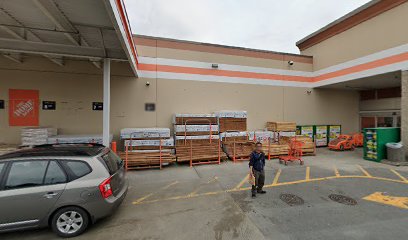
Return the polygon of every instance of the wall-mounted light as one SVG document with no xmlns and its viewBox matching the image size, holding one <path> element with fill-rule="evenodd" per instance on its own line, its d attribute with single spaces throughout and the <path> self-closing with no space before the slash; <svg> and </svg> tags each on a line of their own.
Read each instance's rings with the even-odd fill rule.
<svg viewBox="0 0 408 240">
<path fill-rule="evenodd" d="M 311 95 L 312 91 L 310 90 L 308 90 L 307 93 L 309 95 Z"/>
<path fill-rule="evenodd" d="M 147 80 L 145 84 L 148 88 L 150 86 L 150 82 L 148 81 Z"/>
<path fill-rule="evenodd" d="M 213 63 L 211 67 L 214 69 L 218 69 L 218 64 L 214 63 Z"/>
<path fill-rule="evenodd" d="M 288 65 L 290 66 L 294 65 L 294 61 L 290 60 L 292 61 L 288 61 Z"/>
</svg>

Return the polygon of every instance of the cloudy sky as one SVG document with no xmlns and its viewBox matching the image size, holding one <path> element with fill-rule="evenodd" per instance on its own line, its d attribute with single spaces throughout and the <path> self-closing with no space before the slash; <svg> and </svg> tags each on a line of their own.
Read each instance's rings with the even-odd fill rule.
<svg viewBox="0 0 408 240">
<path fill-rule="evenodd" d="M 295 42 L 369 1 L 370 0 L 125 0 L 126 7 L 133 33 L 154 36 L 187 40 L 243 47 L 295 53 L 299 53 Z"/>
</svg>

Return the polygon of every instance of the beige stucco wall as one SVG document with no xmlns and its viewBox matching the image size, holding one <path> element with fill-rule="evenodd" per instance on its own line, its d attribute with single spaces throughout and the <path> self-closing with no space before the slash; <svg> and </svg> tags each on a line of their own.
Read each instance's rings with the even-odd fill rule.
<svg viewBox="0 0 408 240">
<path fill-rule="evenodd" d="M 148 46 L 141 45 L 137 45 L 137 49 L 139 56 L 154 57 L 172 59 L 192 61 L 196 61 L 213 63 L 224 64 L 238 65 L 258 67 L 271 68 L 290 70 L 303 71 L 313 71 L 313 65 L 309 63 L 295 62 L 295 64 L 289 67 L 288 61 L 293 60 L 290 55 L 282 55 L 281 60 L 261 58 L 250 57 L 246 56 L 241 56 L 221 54 L 206 52 L 202 52 L 186 50 L 175 49 L 167 48 L 159 48 Z"/>
<path fill-rule="evenodd" d="M 248 126 L 250 130 L 264 128 L 266 121 L 295 121 L 300 124 L 342 124 L 345 132 L 358 131 L 358 94 L 353 91 L 346 91 L 323 89 L 314 89 L 308 94 L 309 89 L 299 88 L 220 83 L 187 81 L 163 79 L 137 79 L 131 76 L 129 68 L 124 64 L 112 63 L 111 101 L 111 130 L 117 140 L 121 128 L 130 127 L 171 127 L 171 118 L 174 113 L 207 113 L 219 110 L 248 110 Z M 43 58 L 27 58 L 23 64 L 12 63 L 7 59 L 0 57 L 0 99 L 8 100 L 8 88 L 25 89 L 39 89 L 41 100 L 57 100 L 57 111 L 46 111 L 40 110 L 40 124 L 44 126 L 51 126 L 58 127 L 63 134 L 88 134 L 101 133 L 102 129 L 102 112 L 91 110 L 92 101 L 102 101 L 102 72 L 89 63 L 81 62 L 67 62 L 66 66 L 60 67 Z M 0 142 L 13 143 L 20 143 L 20 127 L 8 127 L 8 113 L 7 108 L 0 111 Z M 157 103 L 155 112 L 144 112 L 144 104 L 148 102 Z M 146 80 L 151 83 L 148 88 L 145 84 Z"/>
<path fill-rule="evenodd" d="M 356 26 L 346 31 L 334 36 L 303 51 L 302 54 L 310 55 L 314 57 L 314 70 L 318 70 L 324 68 L 361 57 L 408 43 L 408 30 L 407 26 L 408 18 L 408 2 L 383 13 Z"/>
</svg>

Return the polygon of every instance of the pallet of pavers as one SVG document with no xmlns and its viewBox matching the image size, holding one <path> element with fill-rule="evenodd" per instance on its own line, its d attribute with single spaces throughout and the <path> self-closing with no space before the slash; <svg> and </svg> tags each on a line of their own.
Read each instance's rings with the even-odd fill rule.
<svg viewBox="0 0 408 240">
<path fill-rule="evenodd" d="M 294 122 L 267 122 L 266 127 L 268 131 L 281 132 L 295 132 L 296 130 L 296 123 Z"/>
<path fill-rule="evenodd" d="M 219 124 L 220 128 L 220 132 L 235 131 L 247 131 L 247 112 L 245 111 L 239 111 L 225 110 L 223 111 L 219 111 L 215 113 L 215 114 L 218 119 Z"/>
<path fill-rule="evenodd" d="M 170 128 L 126 128 L 121 130 L 120 135 L 123 141 L 124 149 L 120 154 L 121 158 L 125 160 L 126 169 L 131 170 L 136 169 L 161 168 L 176 161 L 176 158 L 174 154 L 174 139 L 170 137 Z"/>
<path fill-rule="evenodd" d="M 302 142 L 302 154 L 306 156 L 312 156 L 316 155 L 316 148 L 313 139 L 307 136 L 297 135 L 298 136 L 290 137 L 281 137 L 280 143 L 281 141 L 282 145 L 283 143 L 287 143 L 289 146 L 289 142 L 292 140 L 294 140 Z"/>
<path fill-rule="evenodd" d="M 50 144 L 85 144 L 89 143 L 98 144 L 103 144 L 103 137 L 102 135 L 94 134 L 81 134 L 79 135 L 59 135 L 53 136 L 48 138 L 47 143 Z M 110 143 L 112 140 L 114 135 L 110 135 Z"/>
<path fill-rule="evenodd" d="M 47 144 L 48 142 L 49 137 L 52 137 L 57 135 L 57 130 L 56 128 L 48 127 L 27 127 L 21 129 L 21 142 L 22 146 L 31 146 Z"/>
</svg>

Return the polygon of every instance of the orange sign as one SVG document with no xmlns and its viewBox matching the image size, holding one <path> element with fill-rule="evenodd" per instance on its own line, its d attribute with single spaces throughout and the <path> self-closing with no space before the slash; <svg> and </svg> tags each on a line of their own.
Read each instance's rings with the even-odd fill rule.
<svg viewBox="0 0 408 240">
<path fill-rule="evenodd" d="M 29 90 L 9 89 L 9 126 L 39 126 L 39 90 Z"/>
</svg>

